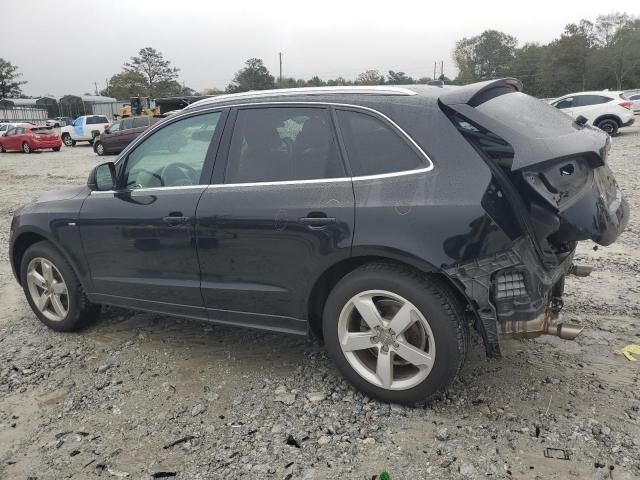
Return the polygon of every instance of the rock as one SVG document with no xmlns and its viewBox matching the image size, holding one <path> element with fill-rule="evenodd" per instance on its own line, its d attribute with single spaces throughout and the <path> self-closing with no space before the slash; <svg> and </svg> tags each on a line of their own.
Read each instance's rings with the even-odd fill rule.
<svg viewBox="0 0 640 480">
<path fill-rule="evenodd" d="M 462 477 L 466 480 L 474 480 L 480 477 L 476 469 L 473 464 L 467 463 L 462 463 L 460 466 L 459 471 Z"/>
<path fill-rule="evenodd" d="M 317 443 L 320 445 L 326 445 L 330 443 L 332 438 L 326 435 L 324 435 L 319 438 Z"/>
<path fill-rule="evenodd" d="M 280 394 L 275 397 L 275 401 L 283 403 L 287 405 L 291 405 L 295 403 L 296 398 L 296 394 Z"/>
<path fill-rule="evenodd" d="M 195 405 L 191 411 L 191 415 L 194 416 L 194 417 L 203 413 L 207 410 L 207 406 L 202 403 L 200 403 Z"/>
<path fill-rule="evenodd" d="M 326 394 L 322 392 L 312 392 L 308 394 L 307 393 L 307 397 L 310 402 L 318 402 L 322 401 L 326 399 Z"/>
<path fill-rule="evenodd" d="M 376 443 L 376 440 L 372 437 L 366 437 L 362 442 L 363 444 L 368 445 L 372 445 Z"/>
<path fill-rule="evenodd" d="M 285 394 L 287 391 L 286 387 L 283 385 L 281 385 L 275 389 L 274 393 L 277 395 Z"/>
<path fill-rule="evenodd" d="M 436 432 L 436 439 L 440 441 L 446 441 L 449 439 L 450 435 L 448 429 L 443 427 L 444 428 L 439 428 Z"/>
</svg>

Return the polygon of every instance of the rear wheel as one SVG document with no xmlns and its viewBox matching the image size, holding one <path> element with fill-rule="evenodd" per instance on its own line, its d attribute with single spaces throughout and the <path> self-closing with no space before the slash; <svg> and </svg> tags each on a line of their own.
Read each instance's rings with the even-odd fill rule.
<svg viewBox="0 0 640 480">
<path fill-rule="evenodd" d="M 27 154 L 31 153 L 32 149 L 31 148 L 27 142 L 23 142 L 22 147 L 23 152 Z"/>
<path fill-rule="evenodd" d="M 99 141 L 96 141 L 94 145 L 94 150 L 99 156 L 103 156 L 105 153 L 105 151 L 103 143 Z"/>
<path fill-rule="evenodd" d="M 326 302 L 323 317 L 323 331 L 328 353 L 344 376 L 357 388 L 369 396 L 385 402 L 411 404 L 424 400 L 446 388 L 458 373 L 466 355 L 467 337 L 462 309 L 455 298 L 439 280 L 393 264 L 377 263 L 360 267 L 343 278 L 331 292 Z"/>
<path fill-rule="evenodd" d="M 20 268 L 21 283 L 30 306 L 39 319 L 47 326 L 58 331 L 69 331 L 79 328 L 82 324 L 95 316 L 99 312 L 100 306 L 90 303 L 75 273 L 68 263 L 55 247 L 50 242 L 44 241 L 35 244 L 28 248 L 23 257 Z"/>
<path fill-rule="evenodd" d="M 62 147 L 54 147 L 51 149 L 55 152 L 59 152 L 61 148 Z"/>
<path fill-rule="evenodd" d="M 611 136 L 617 135 L 619 127 L 617 121 L 613 119 L 605 119 L 600 121 L 596 126 L 607 133 Z"/>
</svg>

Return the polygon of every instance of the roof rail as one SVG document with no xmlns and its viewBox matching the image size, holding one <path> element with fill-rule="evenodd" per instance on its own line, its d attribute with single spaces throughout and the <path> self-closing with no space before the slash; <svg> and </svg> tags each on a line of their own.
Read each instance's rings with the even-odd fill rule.
<svg viewBox="0 0 640 480">
<path fill-rule="evenodd" d="M 190 109 L 197 106 L 208 105 L 223 102 L 229 100 L 259 98 L 283 96 L 299 96 L 312 95 L 335 94 L 353 94 L 376 95 L 394 95 L 403 96 L 416 95 L 416 92 L 406 88 L 382 86 L 333 86 L 329 87 L 310 87 L 279 89 L 265 90 L 254 90 L 240 93 L 219 95 L 201 100 L 188 105 L 185 109 Z"/>
</svg>

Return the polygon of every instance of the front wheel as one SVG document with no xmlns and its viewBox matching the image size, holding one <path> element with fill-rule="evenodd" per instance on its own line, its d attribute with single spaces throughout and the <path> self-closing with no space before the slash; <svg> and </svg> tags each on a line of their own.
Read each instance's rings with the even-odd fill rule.
<svg viewBox="0 0 640 480">
<path fill-rule="evenodd" d="M 448 386 L 458 373 L 466 354 L 468 333 L 463 310 L 447 285 L 435 276 L 428 276 L 394 264 L 376 263 L 363 266 L 346 275 L 329 294 L 323 314 L 323 334 L 329 355 L 343 375 L 358 389 L 369 396 L 385 402 L 411 405 L 427 399 Z"/>
<path fill-rule="evenodd" d="M 597 127 L 604 131 L 613 137 L 613 136 L 617 135 L 619 127 L 617 121 L 610 119 L 606 119 L 598 122 Z"/>
<path fill-rule="evenodd" d="M 32 149 L 31 148 L 27 142 L 23 142 L 22 147 L 23 152 L 27 154 L 31 153 Z"/>
<path fill-rule="evenodd" d="M 90 303 L 75 273 L 66 260 L 50 242 L 44 241 L 32 245 L 26 251 L 22 259 L 20 269 L 21 284 L 28 301 L 34 313 L 43 323 L 54 330 L 61 331 L 69 331 L 77 329 L 98 313 L 100 306 Z"/>
<path fill-rule="evenodd" d="M 97 155 L 101 156 L 105 155 L 105 151 L 103 143 L 99 141 L 96 141 L 94 145 L 94 151 L 95 151 Z"/>
<path fill-rule="evenodd" d="M 65 146 L 69 147 L 74 146 L 75 146 L 76 143 L 71 137 L 68 133 L 64 133 L 61 138 L 61 139 Z"/>
<path fill-rule="evenodd" d="M 2 153 L 6 152 L 6 151 L 2 144 L 0 144 L 0 153 Z"/>
</svg>

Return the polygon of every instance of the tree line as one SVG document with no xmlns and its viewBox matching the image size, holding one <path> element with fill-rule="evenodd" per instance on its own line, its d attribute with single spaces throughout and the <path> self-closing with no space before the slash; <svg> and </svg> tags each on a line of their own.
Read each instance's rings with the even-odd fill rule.
<svg viewBox="0 0 640 480">
<path fill-rule="evenodd" d="M 640 88 L 640 19 L 623 12 L 598 16 L 594 22 L 585 19 L 566 25 L 560 36 L 547 44 L 525 43 L 520 46 L 517 37 L 495 30 L 486 30 L 478 35 L 457 41 L 453 53 L 453 59 L 458 69 L 457 78 L 438 77 L 446 83 L 459 85 L 501 77 L 516 77 L 522 81 L 527 93 L 540 97 L 553 97 L 577 91 L 609 89 L 616 90 Z M 101 94 L 121 99 L 139 96 L 162 97 L 192 95 L 212 95 L 224 92 L 219 88 L 210 88 L 197 92 L 178 81 L 180 69 L 175 67 L 158 51 L 151 47 L 145 47 L 123 64 L 122 71 L 111 76 Z M 341 77 L 323 80 L 318 75 L 307 79 L 285 77 L 276 79 L 258 57 L 247 60 L 223 91 L 228 93 L 279 88 L 318 86 L 426 84 L 433 79 L 428 76 L 414 78 L 401 71 L 389 70 L 386 74 L 374 69 L 366 70 L 353 79 Z M 0 98 L 22 96 L 21 86 L 25 84 L 16 66 L 0 58 Z"/>
</svg>

